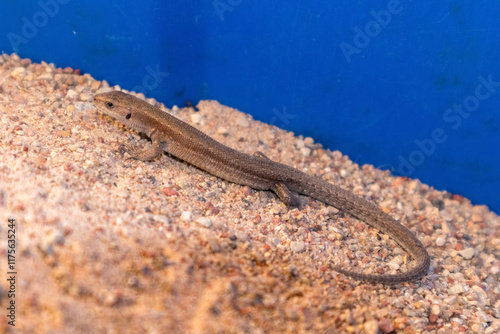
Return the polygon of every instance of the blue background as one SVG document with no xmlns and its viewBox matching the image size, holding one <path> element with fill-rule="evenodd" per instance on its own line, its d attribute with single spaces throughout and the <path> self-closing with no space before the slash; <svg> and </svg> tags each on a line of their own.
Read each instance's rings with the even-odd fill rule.
<svg viewBox="0 0 500 334">
<path fill-rule="evenodd" d="M 0 6 L 0 50 L 7 53 L 15 52 L 36 62 L 54 62 L 57 66 L 78 68 L 96 78 L 132 90 L 138 90 L 169 105 L 184 105 L 186 100 L 214 99 L 251 114 L 256 118 L 313 138 L 327 147 L 341 151 L 359 164 L 369 163 L 394 173 L 419 179 L 437 188 L 464 195 L 477 204 L 485 204 L 500 213 L 500 124 L 498 114 L 500 107 L 500 86 L 495 87 L 466 117 L 447 110 L 455 105 L 471 102 L 482 77 L 500 83 L 500 24 L 500 3 L 490 0 L 479 3 L 462 0 L 432 2 L 410 1 L 298 1 L 280 2 L 239 0 L 191 1 L 97 1 L 43 0 L 38 2 L 1 1 Z M 432 139 L 432 132 L 441 130 L 440 140 Z M 151 71 L 163 73 L 152 81 Z M 357 53 L 345 52 L 349 47 Z M 479 88 L 483 95 L 489 91 Z M 417 142 L 426 143 L 423 149 Z"/>
</svg>

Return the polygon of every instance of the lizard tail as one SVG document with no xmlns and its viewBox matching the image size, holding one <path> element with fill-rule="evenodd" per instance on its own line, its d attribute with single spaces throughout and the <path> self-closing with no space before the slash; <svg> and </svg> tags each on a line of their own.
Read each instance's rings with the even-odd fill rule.
<svg viewBox="0 0 500 334">
<path fill-rule="evenodd" d="M 317 177 L 298 172 L 302 175 L 292 175 L 294 176 L 286 181 L 294 191 L 301 193 L 333 206 L 361 220 L 389 236 L 408 252 L 409 252 L 416 261 L 416 265 L 411 269 L 406 272 L 400 274 L 382 275 L 365 274 L 346 270 L 335 266 L 333 270 L 353 278 L 371 282 L 391 284 L 416 280 L 422 278 L 428 271 L 430 264 L 430 257 L 424 246 L 414 233 L 402 225 L 372 202 L 359 197 L 344 189 L 329 183 Z"/>
</svg>

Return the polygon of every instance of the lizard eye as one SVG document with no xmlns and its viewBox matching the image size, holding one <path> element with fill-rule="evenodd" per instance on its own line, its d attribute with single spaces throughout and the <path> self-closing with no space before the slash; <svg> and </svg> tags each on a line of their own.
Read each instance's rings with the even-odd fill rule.
<svg viewBox="0 0 500 334">
<path fill-rule="evenodd" d="M 112 109 L 114 106 L 115 105 L 111 102 L 106 102 L 106 107 L 110 109 Z"/>
<path fill-rule="evenodd" d="M 127 120 L 131 118 L 131 113 L 130 113 L 128 114 L 127 114 L 125 118 L 127 119 Z"/>
</svg>

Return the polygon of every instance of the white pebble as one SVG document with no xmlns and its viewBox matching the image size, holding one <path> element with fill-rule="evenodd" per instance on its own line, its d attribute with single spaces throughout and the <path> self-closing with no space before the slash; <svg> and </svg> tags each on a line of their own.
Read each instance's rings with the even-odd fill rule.
<svg viewBox="0 0 500 334">
<path fill-rule="evenodd" d="M 404 263 L 404 260 L 402 256 L 400 255 L 396 256 L 389 262 L 392 262 L 396 264 L 401 265 Z M 397 267 L 396 269 L 398 269 Z"/>
<path fill-rule="evenodd" d="M 192 213 L 189 211 L 183 211 L 180 217 L 181 220 L 187 222 L 191 221 L 192 219 Z"/>
<path fill-rule="evenodd" d="M 11 72 L 11 76 L 15 78 L 25 73 L 26 69 L 23 67 L 17 67 Z"/>
<path fill-rule="evenodd" d="M 196 222 L 197 223 L 205 227 L 209 228 L 212 224 L 212 220 L 206 217 L 201 217 L 197 219 Z"/>
<path fill-rule="evenodd" d="M 191 119 L 192 123 L 197 124 L 202 124 L 203 122 L 203 120 L 201 114 L 197 113 L 193 113 L 192 115 L 191 113 Z"/>
<path fill-rule="evenodd" d="M 94 108 L 93 104 L 89 102 L 75 102 L 73 104 L 75 108 L 75 112 L 80 112 L 89 109 Z"/>
<path fill-rule="evenodd" d="M 441 236 L 437 238 L 436 241 L 436 245 L 440 247 L 445 245 L 446 239 L 443 237 Z"/>
<path fill-rule="evenodd" d="M 453 295 L 444 299 L 444 305 L 446 305 L 452 307 L 457 303 L 457 296 Z"/>
<path fill-rule="evenodd" d="M 305 242 L 299 241 L 295 241 L 291 242 L 291 250 L 297 253 L 300 253 L 305 251 L 306 247 L 304 243 Z"/>
<path fill-rule="evenodd" d="M 90 101 L 91 97 L 91 95 L 87 93 L 81 93 L 79 97 L 80 100 L 83 101 Z"/>
<path fill-rule="evenodd" d="M 398 263 L 391 261 L 389 263 L 388 261 L 388 266 L 392 269 L 396 270 L 400 268 L 400 265 Z"/>
<path fill-rule="evenodd" d="M 472 248 L 468 248 L 459 252 L 461 253 L 460 254 L 464 259 L 469 260 L 474 256 L 474 249 Z"/>
<path fill-rule="evenodd" d="M 314 145 L 314 141 L 313 138 L 309 137 L 306 137 L 304 140 L 304 144 L 307 146 L 312 147 Z"/>
<path fill-rule="evenodd" d="M 302 155 L 306 157 L 310 155 L 311 151 L 311 149 L 307 147 L 303 147 L 302 149 L 301 147 L 301 151 Z"/>
<path fill-rule="evenodd" d="M 364 326 L 365 333 L 374 334 L 380 333 L 379 332 L 378 327 L 380 326 L 376 320 L 369 320 L 365 322 L 363 326 Z"/>
<path fill-rule="evenodd" d="M 79 95 L 75 90 L 69 89 L 67 93 L 66 98 L 71 99 L 76 99 L 80 96 Z"/>
<path fill-rule="evenodd" d="M 217 129 L 217 133 L 223 135 L 229 134 L 228 133 L 228 129 L 224 127 L 218 127 Z"/>
<path fill-rule="evenodd" d="M 49 72 L 45 72 L 47 73 L 44 73 L 39 76 L 38 77 L 39 80 L 52 80 L 53 78 L 51 73 Z"/>
<path fill-rule="evenodd" d="M 465 290 L 462 284 L 461 283 L 457 283 L 450 287 L 448 291 L 452 294 L 457 295 L 464 292 Z"/>
<path fill-rule="evenodd" d="M 243 127 L 249 127 L 250 124 L 246 116 L 242 114 L 241 114 L 237 116 L 236 123 L 239 125 Z"/>
<path fill-rule="evenodd" d="M 152 217 L 154 221 L 164 224 L 168 224 L 169 222 L 169 221 L 168 217 L 167 217 L 163 215 L 155 215 Z"/>
</svg>

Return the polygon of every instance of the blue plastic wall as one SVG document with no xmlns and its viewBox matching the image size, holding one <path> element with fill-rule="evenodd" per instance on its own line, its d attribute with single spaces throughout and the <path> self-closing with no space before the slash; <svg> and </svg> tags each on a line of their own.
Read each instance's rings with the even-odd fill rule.
<svg viewBox="0 0 500 334">
<path fill-rule="evenodd" d="M 256 118 L 313 138 L 330 149 L 338 149 L 360 164 L 367 163 L 421 180 L 438 188 L 461 194 L 500 213 L 500 120 L 500 42 L 500 2 L 489 0 L 480 3 L 465 0 L 425 2 L 421 1 L 273 1 L 225 0 L 203 1 L 97 1 L 43 0 L 38 2 L 0 1 L 0 50 L 40 61 L 54 62 L 59 67 L 71 66 L 124 88 L 143 92 L 170 105 L 184 105 L 186 100 L 214 99 L 252 114 Z"/>
</svg>

